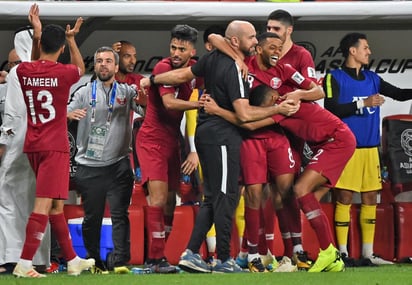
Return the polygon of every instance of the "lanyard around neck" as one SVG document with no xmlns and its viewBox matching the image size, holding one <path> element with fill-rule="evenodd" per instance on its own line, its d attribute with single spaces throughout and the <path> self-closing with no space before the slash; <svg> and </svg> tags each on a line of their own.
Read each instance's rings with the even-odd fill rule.
<svg viewBox="0 0 412 285">
<path fill-rule="evenodd" d="M 113 111 L 114 104 L 116 96 L 117 85 L 116 80 L 113 84 L 112 90 L 108 106 L 108 115 L 106 123 L 108 125 L 110 125 L 111 120 L 111 116 Z M 91 122 L 93 123 L 95 122 L 96 110 L 96 99 L 97 81 L 95 80 L 92 85 L 91 104 L 92 109 L 91 118 Z"/>
</svg>

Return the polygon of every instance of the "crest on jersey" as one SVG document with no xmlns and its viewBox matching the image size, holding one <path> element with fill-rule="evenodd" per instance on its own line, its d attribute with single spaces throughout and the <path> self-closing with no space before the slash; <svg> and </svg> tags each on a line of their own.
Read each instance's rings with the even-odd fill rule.
<svg viewBox="0 0 412 285">
<path fill-rule="evenodd" d="M 406 155 L 411 156 L 412 156 L 412 129 L 406 129 L 402 132 L 401 137 L 401 145 Z"/>
<path fill-rule="evenodd" d="M 274 89 L 278 89 L 282 84 L 282 80 L 281 79 L 277 77 L 273 77 L 270 81 L 270 87 Z"/>
<path fill-rule="evenodd" d="M 126 103 L 126 97 L 127 96 L 123 95 L 120 94 L 116 96 L 116 100 L 119 105 L 125 105 Z"/>
</svg>

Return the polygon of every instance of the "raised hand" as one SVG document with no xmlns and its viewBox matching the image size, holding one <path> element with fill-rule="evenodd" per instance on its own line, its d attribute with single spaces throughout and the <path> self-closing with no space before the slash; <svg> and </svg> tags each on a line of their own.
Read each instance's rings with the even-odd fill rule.
<svg viewBox="0 0 412 285">
<path fill-rule="evenodd" d="M 81 17 L 77 18 L 76 22 L 73 28 L 68 24 L 66 27 L 66 38 L 72 38 L 78 33 L 79 33 L 81 25 L 83 24 L 83 19 L 84 18 Z"/>
<path fill-rule="evenodd" d="M 119 53 L 121 48 L 121 42 L 116 42 L 112 44 L 112 48 L 115 52 Z"/>
<path fill-rule="evenodd" d="M 42 24 L 40 20 L 39 13 L 39 7 L 37 4 L 33 4 L 30 8 L 29 12 L 28 19 L 30 23 L 33 28 L 33 38 L 36 39 L 40 39 L 42 28 Z"/>
</svg>

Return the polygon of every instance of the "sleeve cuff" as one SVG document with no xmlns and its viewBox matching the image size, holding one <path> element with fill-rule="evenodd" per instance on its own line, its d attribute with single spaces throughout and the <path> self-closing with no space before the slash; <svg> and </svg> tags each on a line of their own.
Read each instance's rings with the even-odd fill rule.
<svg viewBox="0 0 412 285">
<path fill-rule="evenodd" d="M 190 152 L 197 152 L 196 149 L 195 145 L 194 136 L 188 136 L 188 140 L 190 148 Z"/>
<path fill-rule="evenodd" d="M 361 99 L 357 101 L 356 100 L 357 108 L 358 109 L 362 109 L 364 106 L 364 101 L 365 100 Z"/>
</svg>

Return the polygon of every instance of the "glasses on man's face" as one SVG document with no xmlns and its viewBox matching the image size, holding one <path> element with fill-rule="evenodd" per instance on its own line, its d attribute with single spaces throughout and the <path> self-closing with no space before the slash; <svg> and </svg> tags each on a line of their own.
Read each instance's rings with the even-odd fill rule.
<svg viewBox="0 0 412 285">
<path fill-rule="evenodd" d="M 15 66 L 22 62 L 21 60 L 17 60 L 17 61 L 8 62 L 8 65 L 10 68 Z"/>
</svg>

